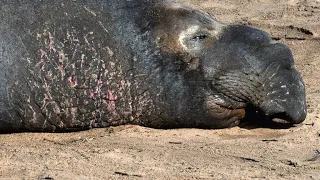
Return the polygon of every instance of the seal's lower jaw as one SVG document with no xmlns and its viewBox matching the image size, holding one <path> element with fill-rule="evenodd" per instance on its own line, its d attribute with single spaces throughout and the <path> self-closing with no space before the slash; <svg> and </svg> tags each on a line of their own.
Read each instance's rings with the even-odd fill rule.
<svg viewBox="0 0 320 180">
<path fill-rule="evenodd" d="M 240 124 L 241 119 L 245 118 L 246 114 L 245 108 L 244 108 L 243 104 L 239 103 L 238 105 L 234 107 L 234 105 L 225 106 L 226 104 L 225 105 L 226 102 L 221 99 L 220 98 L 220 103 L 214 100 L 209 100 L 205 102 L 205 109 L 206 113 L 209 117 L 214 123 L 210 123 L 206 122 L 206 124 L 212 124 L 211 126 L 215 128 L 223 128 L 232 127 L 236 126 Z M 225 104 L 221 104 L 222 101 Z"/>
</svg>

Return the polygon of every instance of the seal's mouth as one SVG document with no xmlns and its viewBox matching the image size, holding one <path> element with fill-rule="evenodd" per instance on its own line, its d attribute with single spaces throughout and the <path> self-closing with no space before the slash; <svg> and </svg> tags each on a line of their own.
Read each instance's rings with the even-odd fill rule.
<svg viewBox="0 0 320 180">
<path fill-rule="evenodd" d="M 231 98 L 221 93 L 220 94 L 210 95 L 207 99 L 205 103 L 205 110 L 214 120 L 219 122 L 219 126 L 224 127 L 232 127 L 240 125 L 244 127 L 253 126 L 265 127 L 276 128 L 288 128 L 293 126 L 293 124 L 296 124 L 288 114 L 284 112 L 281 112 L 273 114 L 267 114 L 262 108 L 255 105 L 249 102 L 242 102 Z"/>
<path fill-rule="evenodd" d="M 275 129 L 283 129 L 292 127 L 295 123 L 290 120 L 291 118 L 285 113 L 279 113 L 275 115 L 266 115 L 261 108 L 256 107 L 250 104 L 248 104 L 245 109 L 246 114 L 244 118 L 240 120 L 242 121 L 241 122 L 238 126 L 246 128 L 263 127 Z"/>
</svg>

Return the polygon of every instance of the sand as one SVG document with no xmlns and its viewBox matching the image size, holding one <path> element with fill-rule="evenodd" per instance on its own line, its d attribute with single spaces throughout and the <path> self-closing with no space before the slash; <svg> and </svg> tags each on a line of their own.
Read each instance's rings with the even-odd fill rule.
<svg viewBox="0 0 320 180">
<path fill-rule="evenodd" d="M 238 127 L 220 130 L 185 129 L 163 130 L 153 129 L 137 126 L 124 126 L 96 129 L 80 132 L 59 134 L 41 133 L 25 133 L 0 135 L 0 179 L 315 179 L 320 180 L 320 64 L 320 0 L 306 0 L 302 1 L 294 0 L 246 0 L 177 0 L 180 2 L 196 6 L 215 15 L 222 22 L 248 25 L 262 29 L 271 34 L 273 38 L 290 46 L 296 58 L 296 67 L 303 76 L 307 91 L 308 115 L 304 123 L 295 127 L 287 128 L 264 127 L 242 128 Z"/>
</svg>

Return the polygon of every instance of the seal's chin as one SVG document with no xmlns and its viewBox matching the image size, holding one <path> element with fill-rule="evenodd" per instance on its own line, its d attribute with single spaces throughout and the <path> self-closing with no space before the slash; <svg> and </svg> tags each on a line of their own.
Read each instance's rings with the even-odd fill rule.
<svg viewBox="0 0 320 180">
<path fill-rule="evenodd" d="M 240 124 L 240 120 L 244 118 L 245 118 L 246 114 L 245 108 L 246 104 L 241 102 L 233 102 L 233 100 L 228 98 L 223 98 L 217 95 L 215 96 L 210 96 L 205 102 L 205 109 L 208 116 L 212 119 L 214 119 L 218 126 L 218 128 L 223 128 L 236 126 Z"/>
</svg>

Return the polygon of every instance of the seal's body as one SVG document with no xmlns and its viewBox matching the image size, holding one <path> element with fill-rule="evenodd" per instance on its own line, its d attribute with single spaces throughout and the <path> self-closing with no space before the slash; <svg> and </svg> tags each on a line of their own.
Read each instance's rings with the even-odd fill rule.
<svg viewBox="0 0 320 180">
<path fill-rule="evenodd" d="M 280 117 L 291 123 L 299 123 L 305 119 L 306 111 L 304 86 L 301 78 L 295 69 L 291 51 L 285 45 L 273 42 L 268 34 L 262 31 L 245 26 L 223 24 L 207 13 L 162 0 L 141 0 L 137 1 L 117 0 L 100 1 L 96 0 L 76 1 L 68 0 L 26 1 L 0 2 L 0 131 L 68 131 L 125 124 L 136 124 L 158 128 L 190 127 L 219 128 L 235 126 L 251 112 L 258 112 L 265 117 Z"/>
</svg>

